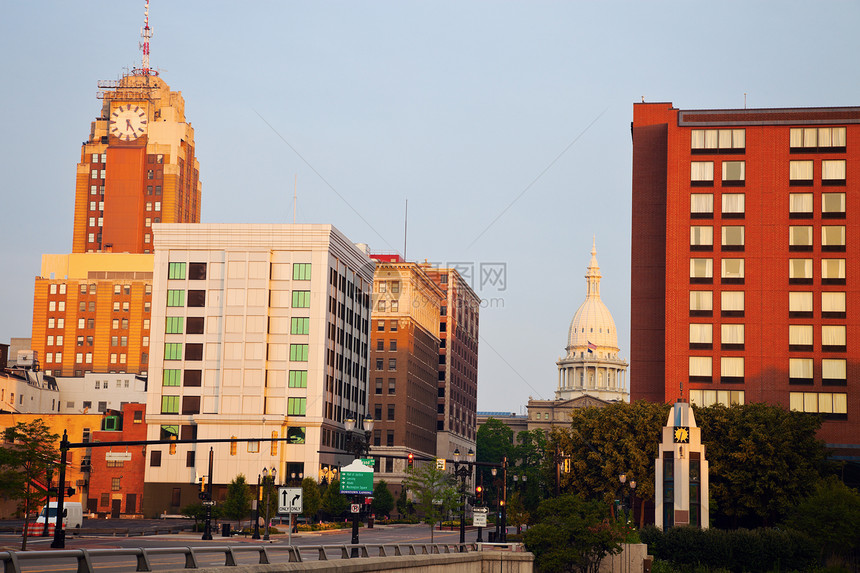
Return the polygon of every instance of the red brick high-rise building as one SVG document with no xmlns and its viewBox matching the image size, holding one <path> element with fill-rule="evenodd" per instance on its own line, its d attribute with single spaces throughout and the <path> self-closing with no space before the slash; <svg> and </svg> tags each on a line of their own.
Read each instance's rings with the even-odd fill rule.
<svg viewBox="0 0 860 573">
<path fill-rule="evenodd" d="M 634 104 L 633 138 L 631 340 L 631 398 L 670 402 L 682 396 L 695 404 L 764 402 L 824 415 L 821 437 L 832 447 L 841 445 L 846 459 L 857 459 L 860 430 L 860 313 L 860 267 L 854 257 L 860 242 L 860 182 L 860 107 L 714 110 L 678 110 L 669 103 Z"/>
</svg>

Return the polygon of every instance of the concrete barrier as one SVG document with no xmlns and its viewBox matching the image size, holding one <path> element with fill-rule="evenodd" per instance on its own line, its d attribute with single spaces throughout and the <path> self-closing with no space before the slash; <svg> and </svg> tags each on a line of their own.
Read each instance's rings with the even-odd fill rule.
<svg viewBox="0 0 860 573">
<path fill-rule="evenodd" d="M 415 573 L 534 573 L 534 555 L 527 552 L 499 552 L 442 553 L 438 554 L 423 554 L 320 561 L 212 567 L 195 569 L 200 573 L 285 573 L 297 571 L 308 571 L 318 573 L 367 573 L 381 571 L 392 573 L 406 572 Z M 161 573 L 188 573 L 188 569 L 174 569 Z"/>
<path fill-rule="evenodd" d="M 600 564 L 599 573 L 643 573 L 643 567 L 644 561 L 647 556 L 647 544 L 623 544 L 621 553 L 605 557 Z"/>
</svg>

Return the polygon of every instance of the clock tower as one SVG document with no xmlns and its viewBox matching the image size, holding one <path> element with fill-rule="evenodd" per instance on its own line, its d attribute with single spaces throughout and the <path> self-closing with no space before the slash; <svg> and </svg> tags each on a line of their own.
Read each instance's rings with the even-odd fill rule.
<svg viewBox="0 0 860 573">
<path fill-rule="evenodd" d="M 701 441 L 701 430 L 696 425 L 694 414 L 688 402 L 680 400 L 673 405 L 662 433 L 662 440 L 658 450 L 658 458 L 655 462 L 655 523 L 660 529 L 680 525 L 689 525 L 707 529 L 709 524 L 709 467 L 705 455 L 705 446 Z"/>
<path fill-rule="evenodd" d="M 89 137 L 83 144 L 77 171 L 73 242 L 73 253 L 122 252 L 146 254 L 153 251 L 151 227 L 154 223 L 200 223 L 201 193 L 198 162 L 195 157 L 194 130 L 185 118 L 185 103 L 180 91 L 172 91 L 149 62 L 149 43 L 152 33 L 149 23 L 149 6 L 147 1 L 141 42 L 142 64 L 118 80 L 98 82 L 98 97 L 102 102 L 101 111 L 91 126 Z"/>
<path fill-rule="evenodd" d="M 77 171 L 73 252 L 111 252 L 152 253 L 152 223 L 200 223 L 201 184 L 199 180 L 199 165 L 195 157 L 194 130 L 186 120 L 182 93 L 174 91 L 152 69 L 136 69 L 119 80 L 99 82 L 99 96 L 103 101 L 101 112 L 91 126 L 89 139 L 82 145 L 81 161 Z"/>
</svg>

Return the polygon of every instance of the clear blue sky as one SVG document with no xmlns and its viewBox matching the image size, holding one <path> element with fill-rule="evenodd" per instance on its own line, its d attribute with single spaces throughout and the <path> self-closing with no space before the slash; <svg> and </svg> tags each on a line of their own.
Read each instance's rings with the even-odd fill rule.
<svg viewBox="0 0 860 573">
<path fill-rule="evenodd" d="M 334 224 L 353 240 L 383 251 L 402 250 L 404 199 L 409 198 L 409 259 L 445 262 L 506 264 L 506 290 L 476 283 L 480 296 L 494 300 L 481 313 L 478 409 L 519 411 L 530 396 L 551 398 L 558 382 L 555 362 L 563 352 L 570 320 L 585 295 L 585 271 L 594 234 L 603 276 L 602 297 L 616 318 L 622 355 L 629 358 L 631 108 L 635 101 L 671 101 L 680 109 L 742 107 L 746 91 L 748 107 L 858 105 L 859 4 L 855 2 L 574 2 L 442 1 L 246 2 L 153 0 L 151 61 L 172 88 L 184 92 L 188 120 L 194 125 L 203 186 L 203 222 L 290 223 L 293 180 L 298 179 L 300 222 Z M 31 334 L 33 280 L 43 254 L 71 251 L 75 168 L 91 122 L 100 110 L 96 81 L 116 78 L 141 61 L 138 43 L 143 17 L 143 1 L 4 1 L 0 23 L 3 201 L 0 341 Z"/>
</svg>

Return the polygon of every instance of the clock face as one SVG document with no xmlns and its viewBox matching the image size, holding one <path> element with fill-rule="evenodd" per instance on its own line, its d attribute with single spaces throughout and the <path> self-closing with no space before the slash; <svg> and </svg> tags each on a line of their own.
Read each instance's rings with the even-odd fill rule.
<svg viewBox="0 0 860 573">
<path fill-rule="evenodd" d="M 689 443 L 689 431 L 687 427 L 676 427 L 673 433 L 674 443 Z"/>
<path fill-rule="evenodd" d="M 133 141 L 142 135 L 146 133 L 147 121 L 146 107 L 130 103 L 114 108 L 111 114 L 109 128 L 110 134 L 123 141 Z"/>
</svg>

